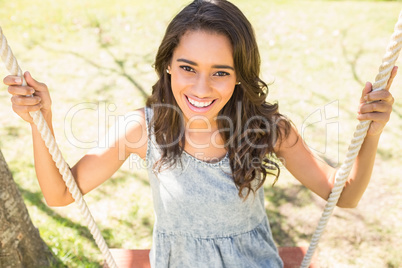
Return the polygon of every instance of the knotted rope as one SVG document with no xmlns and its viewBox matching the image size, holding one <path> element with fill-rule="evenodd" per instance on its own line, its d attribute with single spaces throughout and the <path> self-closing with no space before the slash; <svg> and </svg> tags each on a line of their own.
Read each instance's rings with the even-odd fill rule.
<svg viewBox="0 0 402 268">
<path fill-rule="evenodd" d="M 301 265 L 301 268 L 306 268 L 308 267 L 322 233 L 325 228 L 331 214 L 337 203 L 347 179 L 369 128 L 371 121 L 369 120 L 360 122 L 357 126 L 350 145 L 349 146 L 345 161 L 336 173 L 335 183 L 315 232 L 313 235 L 310 245 Z M 392 70 L 399 55 L 402 45 L 402 11 L 399 15 L 398 21 L 395 26 L 395 29 L 390 42 L 387 48 L 381 64 L 379 68 L 379 72 L 376 77 L 372 87 L 373 91 L 384 90 L 391 75 Z"/>
<path fill-rule="evenodd" d="M 100 232 L 78 187 L 71 172 L 69 167 L 65 161 L 49 128 L 41 112 L 39 110 L 34 112 L 30 112 L 34 122 L 38 129 L 51 155 L 71 194 L 78 206 L 95 241 L 102 253 L 107 263 L 110 268 L 118 268 L 103 237 Z M 6 67 L 10 74 L 22 77 L 23 82 L 22 85 L 25 86 L 27 85 L 17 61 L 11 50 L 0 26 L 0 55 Z"/>
</svg>

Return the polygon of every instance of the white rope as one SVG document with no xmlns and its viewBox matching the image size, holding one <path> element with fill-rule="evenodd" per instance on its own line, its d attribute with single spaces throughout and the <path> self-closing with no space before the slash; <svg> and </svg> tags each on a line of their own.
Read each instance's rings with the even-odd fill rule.
<svg viewBox="0 0 402 268">
<path fill-rule="evenodd" d="M 308 267 L 322 233 L 325 228 L 331 214 L 337 203 L 355 160 L 369 128 L 371 121 L 362 121 L 357 125 L 355 133 L 350 145 L 349 146 L 345 161 L 336 173 L 335 183 L 315 232 L 313 235 L 310 245 L 301 265 L 301 268 L 306 268 Z M 398 21 L 395 26 L 395 29 L 390 42 L 387 48 L 374 83 L 373 84 L 373 91 L 383 90 L 386 86 L 402 46 L 402 13 L 401 11 Z"/>
<path fill-rule="evenodd" d="M 103 255 L 107 263 L 110 268 L 118 268 L 105 241 L 100 232 L 79 189 L 67 164 L 63 158 L 55 140 L 41 112 L 39 110 L 34 112 L 30 112 L 34 122 L 38 129 L 51 155 L 71 194 L 78 206 L 95 241 Z M 23 76 L 22 71 L 8 44 L 0 26 L 0 55 L 6 67 L 10 74 L 22 77 L 24 86 L 27 84 Z"/>
</svg>

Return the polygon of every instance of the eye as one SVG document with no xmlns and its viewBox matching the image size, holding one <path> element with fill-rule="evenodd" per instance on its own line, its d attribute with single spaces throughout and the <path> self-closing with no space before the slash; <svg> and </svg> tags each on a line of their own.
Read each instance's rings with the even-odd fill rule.
<svg viewBox="0 0 402 268">
<path fill-rule="evenodd" d="M 188 72 L 195 72 L 194 69 L 189 66 L 185 66 L 185 65 L 179 67 Z"/>
<path fill-rule="evenodd" d="M 223 71 L 219 71 L 214 74 L 216 76 L 227 76 L 231 74 L 228 73 Z"/>
</svg>

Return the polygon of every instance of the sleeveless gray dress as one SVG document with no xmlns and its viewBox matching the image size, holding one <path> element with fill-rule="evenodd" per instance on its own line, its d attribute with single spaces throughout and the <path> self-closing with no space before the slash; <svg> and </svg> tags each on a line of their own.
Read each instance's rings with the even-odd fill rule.
<svg viewBox="0 0 402 268">
<path fill-rule="evenodd" d="M 255 196 L 251 193 L 245 202 L 238 195 L 238 191 L 230 175 L 230 169 L 228 157 L 224 157 L 221 161 L 214 163 L 203 162 L 185 152 L 181 156 L 181 162 L 155 175 L 152 168 L 154 163 L 160 159 L 160 153 L 149 123 L 153 115 L 152 109 L 146 107 L 145 111 L 148 133 L 148 146 L 146 158 L 155 211 L 155 223 L 153 233 L 153 243 L 150 254 L 151 268 L 196 268 L 200 267 L 211 268 L 258 268 L 265 267 L 269 268 L 284 267 L 273 241 L 267 216 L 264 207 L 264 195 L 262 186 L 257 192 Z"/>
</svg>

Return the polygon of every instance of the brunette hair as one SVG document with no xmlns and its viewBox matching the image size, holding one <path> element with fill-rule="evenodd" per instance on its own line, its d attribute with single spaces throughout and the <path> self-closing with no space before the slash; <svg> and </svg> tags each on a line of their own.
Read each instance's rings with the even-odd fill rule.
<svg viewBox="0 0 402 268">
<path fill-rule="evenodd" d="M 153 128 L 156 140 L 161 149 L 161 159 L 155 163 L 154 169 L 160 172 L 162 166 L 169 166 L 174 164 L 183 152 L 185 143 L 184 124 L 180 110 L 172 94 L 170 76 L 166 71 L 171 62 L 173 52 L 178 45 L 182 36 L 187 32 L 200 30 L 224 35 L 230 40 L 233 50 L 234 67 L 237 79 L 241 84 L 236 86 L 231 98 L 219 113 L 217 120 L 219 130 L 225 143 L 229 158 L 230 165 L 234 182 L 239 191 L 239 196 L 245 199 L 263 185 L 265 179 L 268 174 L 274 175 L 276 182 L 280 172 L 279 165 L 273 160 L 275 143 L 280 141 L 290 133 L 290 123 L 278 112 L 278 103 L 272 104 L 266 102 L 268 87 L 266 83 L 259 78 L 260 72 L 260 57 L 253 28 L 242 12 L 233 4 L 225 0 L 195 0 L 178 13 L 169 24 L 156 56 L 155 67 L 159 79 L 153 87 L 152 94 L 148 99 L 146 105 L 154 109 L 154 114 L 151 124 Z M 227 122 L 229 117 L 232 122 Z"/>
</svg>

